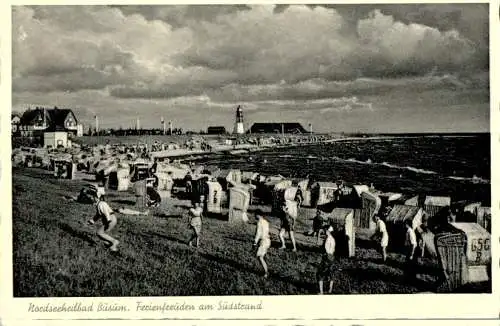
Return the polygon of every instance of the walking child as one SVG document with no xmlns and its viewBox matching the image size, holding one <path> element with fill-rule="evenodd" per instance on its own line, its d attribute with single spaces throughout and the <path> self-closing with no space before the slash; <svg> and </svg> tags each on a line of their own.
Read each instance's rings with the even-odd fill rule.
<svg viewBox="0 0 500 326">
<path fill-rule="evenodd" d="M 193 240 L 195 243 L 195 247 L 199 247 L 199 242 L 201 234 L 202 224 L 202 216 L 203 210 L 200 203 L 198 202 L 197 201 L 189 211 L 189 224 L 193 232 L 191 237 L 189 241 L 189 246 L 193 246 Z"/>
<path fill-rule="evenodd" d="M 265 273 L 264 276 L 266 279 L 268 276 L 268 268 L 267 264 L 265 260 L 265 256 L 267 252 L 271 245 L 269 230 L 269 222 L 262 212 L 262 211 L 258 210 L 254 213 L 257 220 L 257 226 L 255 238 L 254 242 L 254 246 L 259 245 L 256 255 L 263 268 Z"/>
<path fill-rule="evenodd" d="M 111 236 L 109 234 L 117 224 L 117 220 L 115 215 L 113 211 L 109 205 L 108 205 L 103 196 L 98 197 L 99 196 L 94 196 L 94 201 L 96 208 L 96 215 L 87 222 L 91 225 L 94 225 L 100 219 L 103 225 L 98 229 L 97 234 L 99 238 L 110 244 L 110 251 L 118 251 L 118 247 L 119 241 Z"/>
<path fill-rule="evenodd" d="M 317 272 L 317 278 L 319 286 L 320 294 L 324 294 L 324 281 L 329 281 L 329 293 L 333 293 L 333 275 L 335 271 L 335 247 L 336 243 L 333 234 L 333 227 L 329 226 L 325 233 L 326 233 L 326 237 L 323 246 L 323 251 L 321 259 Z"/>
<path fill-rule="evenodd" d="M 282 211 L 280 215 L 281 222 L 281 226 L 279 234 L 279 237 L 282 245 L 280 249 L 286 249 L 285 241 L 284 238 L 285 232 L 288 232 L 293 246 L 293 251 L 295 252 L 297 251 L 296 246 L 296 242 L 294 236 L 294 232 L 295 216 L 292 216 L 285 202 L 282 206 Z"/>
<path fill-rule="evenodd" d="M 316 214 L 313 220 L 313 229 L 311 233 L 313 237 L 314 236 L 315 236 L 317 240 L 317 244 L 320 245 L 321 243 L 321 231 L 325 231 L 325 224 L 328 220 L 324 216 L 324 215 L 320 209 L 317 209 Z"/>
<path fill-rule="evenodd" d="M 412 222 L 409 220 L 405 220 L 406 234 L 405 248 L 406 250 L 406 257 L 405 276 L 410 280 L 416 277 L 417 260 L 417 256 L 415 253 L 417 246 L 417 238 L 415 232 L 412 227 Z"/>
</svg>

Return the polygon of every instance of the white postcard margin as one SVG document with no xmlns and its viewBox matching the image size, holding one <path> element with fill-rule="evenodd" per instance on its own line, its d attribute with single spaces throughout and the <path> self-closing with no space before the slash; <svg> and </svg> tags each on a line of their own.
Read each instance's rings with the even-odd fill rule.
<svg viewBox="0 0 500 326">
<path fill-rule="evenodd" d="M 46 1 L 4 2 L 0 3 L 1 94 L 0 127 L 1 183 L 0 196 L 3 208 L 0 212 L 1 234 L 1 278 L 0 325 L 58 325 L 69 321 L 74 325 L 93 324 L 98 320 L 104 320 L 122 325 L 139 321 L 157 324 L 161 322 L 191 325 L 215 325 L 232 322 L 241 325 L 387 325 L 389 319 L 395 319 L 408 325 L 422 324 L 422 319 L 427 319 L 426 323 L 437 323 L 447 325 L 495 324 L 500 312 L 499 281 L 499 225 L 492 223 L 493 294 L 424 294 L 402 295 L 282 296 L 218 297 L 152 297 L 130 298 L 12 298 L 12 236 L 10 138 L 11 84 L 11 5 L 30 4 L 109 4 L 113 2 L 92 0 L 83 2 L 75 1 Z M 490 72 L 492 156 L 491 160 L 492 206 L 493 217 L 500 214 L 500 199 L 499 195 L 500 173 L 495 167 L 500 167 L 499 156 L 493 155 L 499 151 L 499 132 L 500 97 L 496 91 L 500 89 L 499 72 L 499 37 L 499 0 L 490 1 Z M 100 303 L 108 306 L 125 307 L 127 311 L 103 311 L 91 313 L 79 312 L 64 313 L 52 312 L 30 312 L 31 306 L 93 305 L 98 307 Z M 173 310 L 150 312 L 137 310 L 138 301 L 145 305 L 192 305 L 196 310 Z M 261 310 L 218 310 L 219 301 L 249 304 L 262 304 Z M 200 310 L 200 305 L 213 305 L 213 310 Z M 146 4 L 174 4 L 149 0 Z M 120 1 L 119 4 L 139 4 L 132 1 Z M 309 1 L 288 1 L 287 3 L 308 3 Z M 181 2 L 186 3 L 208 4 L 210 2 Z M 225 0 L 210 3 L 233 3 Z M 401 3 L 396 1 L 384 1 L 384 3 Z M 332 3 L 323 1 L 314 1 L 314 3 Z M 274 2 L 258 1 L 258 4 Z M 464 0 L 449 3 L 464 3 Z M 370 3 L 361 1 L 355 3 Z"/>
</svg>

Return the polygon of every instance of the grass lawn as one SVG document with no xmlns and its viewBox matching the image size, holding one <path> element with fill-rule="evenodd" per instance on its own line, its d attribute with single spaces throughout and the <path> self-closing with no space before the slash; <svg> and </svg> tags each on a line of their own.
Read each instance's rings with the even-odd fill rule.
<svg viewBox="0 0 500 326">
<path fill-rule="evenodd" d="M 297 232 L 298 252 L 280 251 L 277 233 L 278 221 L 273 221 L 272 247 L 266 255 L 271 274 L 269 279 L 264 279 L 252 246 L 255 227 L 251 213 L 252 224 L 232 225 L 220 218 L 204 218 L 200 250 L 186 245 L 190 233 L 186 218 L 182 217 L 189 202 L 171 198 L 156 215 L 145 217 L 118 215 L 118 223 L 112 234 L 121 241 L 119 253 L 110 253 L 95 234 L 96 228 L 85 224 L 94 215 L 95 207 L 65 200 L 63 196 L 76 196 L 84 181 L 56 180 L 46 171 L 35 169 L 15 169 L 13 173 L 13 245 L 14 297 L 81 296 L 159 296 L 316 294 L 318 290 L 315 279 L 315 272 L 320 259 L 319 250 L 312 237 L 303 235 L 312 221 L 299 221 Z M 411 293 L 432 290 L 432 276 L 435 272 L 434 263 L 425 261 L 420 279 L 411 284 L 404 282 L 402 274 L 403 256 L 390 252 L 388 263 L 382 264 L 379 255 L 368 242 L 359 241 L 355 259 L 341 258 L 335 280 L 334 293 Z M 113 208 L 134 206 L 133 194 L 108 191 L 108 201 Z M 489 291 L 482 287 L 476 291 Z"/>
</svg>

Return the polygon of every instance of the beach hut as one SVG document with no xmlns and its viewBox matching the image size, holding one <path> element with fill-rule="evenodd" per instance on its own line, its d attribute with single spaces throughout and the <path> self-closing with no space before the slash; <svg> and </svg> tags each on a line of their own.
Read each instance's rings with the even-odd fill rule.
<svg viewBox="0 0 500 326">
<path fill-rule="evenodd" d="M 357 229 L 374 230 L 375 228 L 375 224 L 372 218 L 377 214 L 378 214 L 381 207 L 381 199 L 376 195 L 368 191 L 364 191 L 360 193 L 361 208 L 355 209 L 355 225 Z"/>
<path fill-rule="evenodd" d="M 280 181 L 285 180 L 285 177 L 281 175 L 273 175 L 269 176 L 265 176 L 265 178 L 264 182 L 267 183 L 276 183 Z"/>
<path fill-rule="evenodd" d="M 59 159 L 54 161 L 54 175 L 56 178 L 65 179 L 70 179 L 70 180 L 74 179 L 76 170 L 76 163 L 75 165 L 72 161 Z"/>
<path fill-rule="evenodd" d="M 247 191 L 250 197 L 249 198 L 250 204 L 254 203 L 253 202 L 254 194 L 255 189 L 256 191 L 256 186 L 252 184 L 240 183 L 236 184 L 233 184 L 233 187 L 237 187 Z"/>
<path fill-rule="evenodd" d="M 354 191 L 358 198 L 361 198 L 361 194 L 364 192 L 370 192 L 370 190 L 369 186 L 365 185 L 353 185 L 352 187 Z"/>
<path fill-rule="evenodd" d="M 240 221 L 247 222 L 248 220 L 247 212 L 249 205 L 249 196 L 248 192 L 241 188 L 237 187 L 234 187 L 229 189 L 229 214 L 228 219 L 230 223 L 234 223 Z"/>
<path fill-rule="evenodd" d="M 277 188 L 273 189 L 273 193 L 272 196 L 273 200 L 272 205 L 272 210 L 278 210 L 280 209 L 282 204 L 287 200 L 295 200 L 298 187 L 288 186 L 290 187 L 282 188 Z"/>
<path fill-rule="evenodd" d="M 440 213 L 446 208 L 450 206 L 451 204 L 451 199 L 450 197 L 438 196 L 426 196 L 425 199 L 424 204 L 424 208 L 430 219 L 439 213 Z"/>
<path fill-rule="evenodd" d="M 168 172 L 156 172 L 156 176 L 158 180 L 158 185 L 157 187 L 159 195 L 163 198 L 170 198 L 171 196 L 174 182 L 172 176 L 172 172 L 170 171 Z"/>
<path fill-rule="evenodd" d="M 208 176 L 202 176 L 192 180 L 192 199 L 191 197 L 192 202 L 198 202 L 203 203 L 205 200 L 206 196 L 208 192 L 207 186 L 206 184 L 209 179 Z"/>
<path fill-rule="evenodd" d="M 476 210 L 475 214 L 477 218 L 477 223 L 484 228 L 489 232 L 491 232 L 491 207 L 477 207 Z"/>
<path fill-rule="evenodd" d="M 386 218 L 386 223 L 399 224 L 403 225 L 406 220 L 412 221 L 412 228 L 415 229 L 422 223 L 423 209 L 419 207 L 412 206 L 406 205 L 394 205 L 389 214 Z"/>
<path fill-rule="evenodd" d="M 130 167 L 126 164 L 120 163 L 116 169 L 116 170 L 111 172 L 109 175 L 108 184 L 108 188 L 112 189 L 116 189 L 118 191 L 126 191 L 128 190 L 130 179 L 129 181 Z"/>
<path fill-rule="evenodd" d="M 222 187 L 219 182 L 215 181 L 207 181 L 208 190 L 208 194 L 205 203 L 205 212 L 219 214 L 222 212 L 222 199 L 223 191 Z"/>
<path fill-rule="evenodd" d="M 273 205 L 275 201 L 275 197 L 278 191 L 286 188 L 292 186 L 292 180 L 278 179 L 279 180 L 274 179 L 274 180 L 267 181 L 263 184 L 259 184 L 256 190 L 258 196 L 264 203 Z"/>
<path fill-rule="evenodd" d="M 12 155 L 12 166 L 14 167 L 21 166 L 25 164 L 25 154 L 19 151 Z"/>
<path fill-rule="evenodd" d="M 146 181 L 147 180 L 143 179 L 135 182 L 133 187 L 136 198 L 136 206 L 137 206 L 142 209 L 146 207 Z"/>
<path fill-rule="evenodd" d="M 418 195 L 413 197 L 412 197 L 405 201 L 404 204 L 404 205 L 413 206 L 419 206 L 419 197 Z"/>
<path fill-rule="evenodd" d="M 382 206 L 383 207 L 390 206 L 394 204 L 397 201 L 401 199 L 403 195 L 401 193 L 387 192 L 376 191 L 375 194 L 378 195 L 381 200 Z"/>
<path fill-rule="evenodd" d="M 491 263 L 491 236 L 486 230 L 476 223 L 451 223 L 451 230 L 436 235 L 436 244 L 440 264 L 444 273 L 447 287 L 451 291 L 465 284 L 490 280 L 490 272 L 489 267 Z"/>
<path fill-rule="evenodd" d="M 476 203 L 471 203 L 464 206 L 463 208 L 463 212 L 466 213 L 470 213 L 476 215 L 477 209 L 482 206 L 481 202 L 474 202 Z"/>
<path fill-rule="evenodd" d="M 338 188 L 337 184 L 333 182 L 315 182 L 311 188 L 311 202 L 314 207 L 327 204 L 335 201 L 335 193 Z"/>
<path fill-rule="evenodd" d="M 327 214 L 330 223 L 334 228 L 334 235 L 336 242 L 336 249 L 338 253 L 342 256 L 351 257 L 355 257 L 355 236 L 354 213 L 354 209 L 339 208 L 335 208 L 331 213 Z"/>
<path fill-rule="evenodd" d="M 241 181 L 244 183 L 250 183 L 256 179 L 258 175 L 258 173 L 256 173 L 249 171 L 242 171 L 241 174 Z"/>
<path fill-rule="evenodd" d="M 219 182 L 224 187 L 222 188 L 227 189 L 227 184 L 234 184 L 234 183 L 238 184 L 242 182 L 242 175 L 240 170 L 234 169 L 221 169 L 223 170 L 218 170 L 211 173 L 212 176 L 216 177 Z"/>
<path fill-rule="evenodd" d="M 285 203 L 286 200 L 295 200 L 295 197 L 297 189 L 296 187 L 291 186 L 291 181 L 290 183 L 282 184 L 279 183 L 275 185 L 271 192 L 272 200 L 271 204 L 273 213 L 277 212 L 281 210 L 281 206 Z M 290 181 L 292 180 L 287 180 Z"/>
<path fill-rule="evenodd" d="M 233 183 L 238 184 L 242 183 L 242 174 L 240 170 L 235 169 L 231 169 L 225 178 L 229 183 Z"/>
<path fill-rule="evenodd" d="M 117 176 L 117 191 L 126 191 L 129 189 L 130 179 L 130 167 L 127 165 L 123 165 L 118 168 L 116 172 Z"/>
<path fill-rule="evenodd" d="M 130 175 L 132 176 L 131 179 L 134 182 L 145 179 L 145 178 L 149 177 L 149 164 L 145 162 L 134 162 L 131 167 L 131 171 Z"/>
<path fill-rule="evenodd" d="M 298 189 L 297 192 L 302 198 L 302 201 L 301 206 L 307 207 L 311 207 L 311 190 L 309 187 L 309 181 L 310 180 L 307 179 L 298 181 L 297 186 Z"/>
<path fill-rule="evenodd" d="M 160 164 L 162 163 L 156 165 L 156 172 L 165 173 L 167 174 L 170 173 L 173 180 L 183 180 L 190 170 L 188 166 L 175 166 L 172 164 Z"/>
<path fill-rule="evenodd" d="M 404 226 L 405 221 L 410 220 L 412 224 L 412 228 L 415 230 L 421 225 L 422 221 L 423 213 L 423 209 L 419 207 L 407 205 L 394 205 L 390 212 L 386 217 L 385 220 L 390 241 L 389 241 L 391 248 L 396 249 L 402 249 L 404 246 L 406 231 L 405 224 Z"/>
</svg>

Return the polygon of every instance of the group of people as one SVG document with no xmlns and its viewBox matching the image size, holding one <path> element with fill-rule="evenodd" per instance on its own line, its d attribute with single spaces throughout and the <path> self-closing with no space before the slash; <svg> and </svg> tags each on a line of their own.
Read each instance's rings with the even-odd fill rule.
<svg viewBox="0 0 500 326">
<path fill-rule="evenodd" d="M 324 282 L 329 280 L 329 293 L 333 293 L 333 279 L 336 269 L 335 242 L 333 225 L 330 225 L 325 228 L 325 238 L 323 242 L 321 260 L 317 272 L 317 279 L 319 287 L 319 293 L 324 295 Z M 264 277 L 267 278 L 269 274 L 268 267 L 265 256 L 271 246 L 270 231 L 270 218 L 259 209 L 254 213 L 257 220 L 257 226 L 254 241 L 254 246 L 258 247 L 256 255 L 264 270 Z M 280 216 L 281 225 L 279 235 L 281 245 L 280 249 L 286 249 L 284 237 L 285 233 L 288 232 L 291 240 L 294 252 L 297 251 L 294 235 L 294 226 L 296 217 L 291 214 L 287 206 L 283 204 Z"/>
<path fill-rule="evenodd" d="M 418 263 L 417 248 L 420 248 L 420 253 L 423 257 L 424 249 L 424 245 L 421 240 L 417 241 L 417 234 L 413 228 L 412 221 L 410 220 L 404 220 L 405 232 L 405 255 L 406 263 L 404 273 L 407 278 L 415 277 L 415 268 Z M 389 236 L 385 222 L 381 219 L 379 215 L 375 215 L 374 219 L 376 226 L 375 232 L 371 238 L 378 243 L 378 247 L 382 256 L 383 263 L 387 260 L 387 247 L 389 243 Z"/>
<path fill-rule="evenodd" d="M 332 293 L 334 277 L 337 267 L 335 250 L 336 244 L 334 233 L 334 228 L 319 209 L 313 221 L 312 235 L 316 236 L 318 245 L 321 245 L 321 259 L 317 271 L 317 280 L 320 294 L 324 294 L 324 282 L 329 281 L 328 293 Z M 96 212 L 95 216 L 88 221 L 92 225 L 100 220 L 102 224 L 96 234 L 104 241 L 108 243 L 111 251 L 118 251 L 119 241 L 109 234 L 116 225 L 117 221 L 115 213 L 104 199 L 104 195 L 96 193 L 94 197 Z M 269 271 L 265 257 L 271 246 L 270 229 L 270 218 L 262 210 L 258 209 L 254 212 L 257 223 L 253 246 L 257 247 L 256 256 L 264 271 L 264 277 L 268 279 Z M 281 243 L 280 249 L 286 249 L 285 236 L 287 232 L 291 241 L 293 253 L 297 251 L 294 233 L 296 214 L 290 211 L 288 206 L 284 202 L 278 215 L 281 223 L 279 233 L 279 239 Z M 192 206 L 188 211 L 188 224 L 192 231 L 191 235 L 188 241 L 189 246 L 199 247 L 202 228 L 203 207 L 200 200 L 192 201 Z M 418 261 L 416 253 L 418 245 L 417 235 L 412 226 L 412 222 L 408 220 L 405 222 L 406 232 L 406 261 L 405 276 L 414 276 L 415 267 Z M 384 263 L 387 258 L 387 247 L 389 243 L 389 234 L 383 220 L 377 214 L 374 218 L 376 228 L 372 240 L 376 241 Z M 321 242 L 321 233 L 325 234 Z"/>
</svg>

